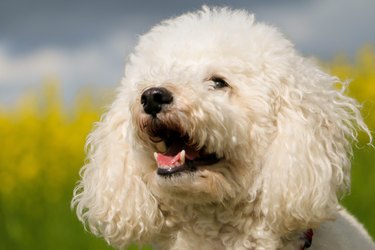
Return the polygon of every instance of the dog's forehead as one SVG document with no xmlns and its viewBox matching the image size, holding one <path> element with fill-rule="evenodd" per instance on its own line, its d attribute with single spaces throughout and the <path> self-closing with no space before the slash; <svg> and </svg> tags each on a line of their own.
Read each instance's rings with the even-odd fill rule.
<svg viewBox="0 0 375 250">
<path fill-rule="evenodd" d="M 275 28 L 262 24 L 255 23 L 253 16 L 247 13 L 227 12 L 212 12 L 208 11 L 185 15 L 164 22 L 156 26 L 149 32 L 141 37 L 139 42 L 130 58 L 129 63 L 126 68 L 126 74 L 134 76 L 137 81 L 146 80 L 166 82 L 176 78 L 180 81 L 190 80 L 194 77 L 206 77 L 210 74 L 225 69 L 233 72 L 246 70 L 260 71 L 265 69 L 265 65 L 269 68 L 287 64 L 279 61 L 290 57 L 282 55 L 288 53 L 294 53 L 291 43 L 282 36 Z"/>
<path fill-rule="evenodd" d="M 254 24 L 252 18 L 239 18 L 229 17 L 223 13 L 221 15 L 209 16 L 212 18 L 203 18 L 197 15 L 184 16 L 155 27 L 147 34 L 141 38 L 136 50 L 140 54 L 145 54 L 148 56 L 153 56 L 159 60 L 167 58 L 172 61 L 177 59 L 181 61 L 194 61 L 208 59 L 217 59 L 228 57 L 238 57 L 245 54 L 251 49 L 251 43 L 255 42 L 257 29 L 253 29 Z"/>
</svg>

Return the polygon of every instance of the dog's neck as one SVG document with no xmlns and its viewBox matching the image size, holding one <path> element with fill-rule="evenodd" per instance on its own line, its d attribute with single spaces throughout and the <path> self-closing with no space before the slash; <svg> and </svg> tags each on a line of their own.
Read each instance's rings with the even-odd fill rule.
<svg viewBox="0 0 375 250">
<path fill-rule="evenodd" d="M 162 231 L 162 237 L 158 236 L 158 240 L 162 239 L 163 249 L 174 249 L 173 246 L 178 245 L 180 250 L 182 245 L 186 246 L 186 249 L 191 249 L 189 244 L 193 242 L 195 247 L 198 241 L 202 248 L 200 249 L 254 249 L 260 247 L 267 249 L 301 249 L 304 243 L 303 238 L 303 232 L 292 233 L 287 235 L 281 236 L 271 229 L 257 207 L 257 202 L 250 203 L 248 202 L 226 203 L 231 205 L 225 205 L 222 203 L 214 203 L 202 205 L 182 205 L 182 203 L 175 202 L 167 205 L 161 203 L 160 208 L 165 217 L 165 225 Z"/>
</svg>

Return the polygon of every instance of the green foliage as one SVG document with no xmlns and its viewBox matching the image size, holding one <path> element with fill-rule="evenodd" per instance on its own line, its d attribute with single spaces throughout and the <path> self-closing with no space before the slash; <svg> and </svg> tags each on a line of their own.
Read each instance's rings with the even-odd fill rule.
<svg viewBox="0 0 375 250">
<path fill-rule="evenodd" d="M 366 134 L 360 134 L 360 143 L 354 147 L 354 157 L 352 165 L 352 185 L 351 194 L 346 197 L 343 201 L 344 206 L 358 218 L 365 226 L 375 239 L 375 197 L 374 193 L 375 187 L 375 148 L 366 146 L 369 140 Z M 375 54 L 374 47 L 367 45 L 359 53 L 354 63 L 349 61 L 344 56 L 337 57 L 330 67 L 332 74 L 336 75 L 344 80 L 347 79 L 352 80 L 347 93 L 357 99 L 363 105 L 362 112 L 365 121 L 371 131 L 375 132 Z"/>
<path fill-rule="evenodd" d="M 103 111 L 96 105 L 91 95 L 81 95 L 73 106 L 67 110 L 63 108 L 57 84 L 46 84 L 43 94 L 39 95 L 31 95 L 24 98 L 18 107 L 14 107 L 12 111 L 0 110 L 0 249 L 62 249 L 110 249 L 104 240 L 96 238 L 84 230 L 83 226 L 78 221 L 74 213 L 70 208 L 70 201 L 72 197 L 72 191 L 79 178 L 78 172 L 84 161 L 84 145 L 86 136 Z M 343 200 L 344 205 L 363 222 L 371 234 L 375 237 L 375 197 L 373 193 L 375 189 L 375 156 L 374 149 L 365 146 L 369 139 L 361 134 L 361 142 L 362 148 L 355 148 L 355 154 L 353 163 L 352 194 Z M 343 79 L 350 78 L 354 79 L 348 93 L 364 103 L 364 116 L 371 130 L 375 130 L 375 53 L 370 48 L 366 48 L 360 53 L 357 61 L 353 64 L 342 58 L 329 65 L 331 72 Z M 129 249 L 136 249 L 135 245 Z"/>
<path fill-rule="evenodd" d="M 93 122 L 99 118 L 98 109 L 93 106 L 91 101 L 82 101 L 77 103 L 73 112 L 68 115 L 62 109 L 57 90 L 55 85 L 49 85 L 39 100 L 32 97 L 25 98 L 22 104 L 11 113 L 0 114 L 0 136 L 1 140 L 0 161 L 0 249 L 109 249 L 103 241 L 95 238 L 85 231 L 70 209 L 70 202 L 74 185 L 78 178 L 78 171 L 84 159 L 83 147 L 86 136 L 91 128 Z"/>
</svg>

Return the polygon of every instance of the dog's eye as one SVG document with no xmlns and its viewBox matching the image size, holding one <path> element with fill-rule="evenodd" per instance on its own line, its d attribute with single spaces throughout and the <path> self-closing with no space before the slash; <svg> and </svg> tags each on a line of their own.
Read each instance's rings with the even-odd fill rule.
<svg viewBox="0 0 375 250">
<path fill-rule="evenodd" d="M 229 87 L 229 84 L 223 79 L 219 77 L 214 77 L 210 79 L 213 83 L 213 88 L 216 89 L 220 89 L 225 87 Z"/>
</svg>

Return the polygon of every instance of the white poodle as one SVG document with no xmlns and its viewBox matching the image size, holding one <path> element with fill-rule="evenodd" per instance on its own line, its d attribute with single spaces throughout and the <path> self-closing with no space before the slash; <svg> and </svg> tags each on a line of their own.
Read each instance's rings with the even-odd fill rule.
<svg viewBox="0 0 375 250">
<path fill-rule="evenodd" d="M 350 174 L 351 142 L 356 140 L 357 130 L 362 130 L 371 136 L 361 117 L 358 102 L 342 94 L 345 87 L 338 79 L 323 72 L 313 63 L 303 58 L 294 50 L 293 45 L 274 28 L 255 22 L 253 16 L 244 11 L 235 11 L 225 8 L 204 9 L 165 21 L 140 38 L 139 43 L 130 57 L 116 100 L 88 138 L 88 160 L 81 172 L 82 179 L 75 190 L 72 205 L 76 208 L 79 219 L 96 235 L 103 237 L 112 246 L 123 248 L 132 243 L 153 244 L 160 249 L 307 249 L 354 249 L 366 250 L 375 249 L 374 243 L 361 225 L 339 205 L 338 198 L 349 188 Z"/>
</svg>

